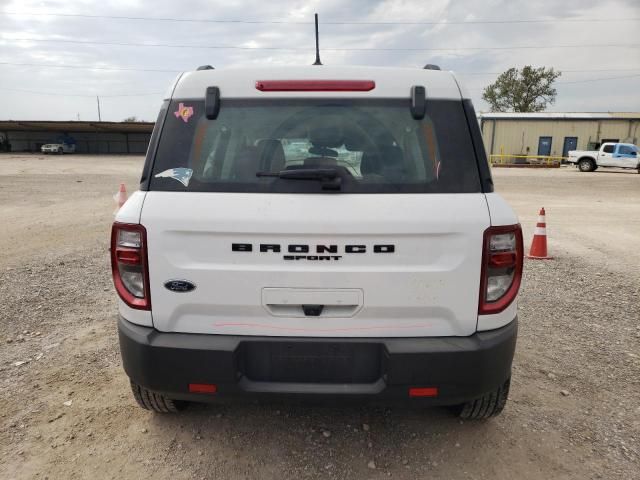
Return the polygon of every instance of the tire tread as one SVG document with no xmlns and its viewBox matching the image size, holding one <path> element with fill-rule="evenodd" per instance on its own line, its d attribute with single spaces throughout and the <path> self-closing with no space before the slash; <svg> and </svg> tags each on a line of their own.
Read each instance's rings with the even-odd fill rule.
<svg viewBox="0 0 640 480">
<path fill-rule="evenodd" d="M 175 413 L 185 408 L 187 402 L 177 401 L 169 398 L 161 394 L 153 392 L 133 382 L 130 382 L 132 391 L 134 398 L 140 407 L 159 413 Z"/>
<path fill-rule="evenodd" d="M 510 385 L 510 378 L 505 383 L 492 392 L 490 392 L 476 399 L 470 401 L 462 405 L 459 411 L 459 417 L 468 420 L 487 419 L 501 413 L 505 406 L 507 401 Z"/>
</svg>

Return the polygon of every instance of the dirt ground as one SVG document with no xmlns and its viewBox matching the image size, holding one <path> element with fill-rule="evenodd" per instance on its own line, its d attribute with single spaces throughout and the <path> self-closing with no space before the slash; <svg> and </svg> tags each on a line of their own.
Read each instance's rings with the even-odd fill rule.
<svg viewBox="0 0 640 480">
<path fill-rule="evenodd" d="M 304 406 L 281 403 L 213 406 L 196 406 L 177 416 L 155 415 L 136 407 L 120 364 L 115 323 L 116 304 L 108 266 L 107 243 L 114 205 L 112 198 L 121 180 L 133 191 L 143 162 L 141 157 L 12 155 L 0 155 L 0 396 L 0 479 L 168 478 L 177 479 L 387 478 L 474 479 L 529 479 L 640 478 L 640 193 L 640 175 L 628 172 L 579 173 L 573 168 L 550 170 L 494 170 L 496 188 L 519 213 L 528 245 L 540 206 L 546 208 L 553 262 L 527 261 L 519 309 L 520 329 L 510 400 L 502 415 L 485 423 L 461 422 L 442 409 L 425 410 L 344 406 Z"/>
</svg>

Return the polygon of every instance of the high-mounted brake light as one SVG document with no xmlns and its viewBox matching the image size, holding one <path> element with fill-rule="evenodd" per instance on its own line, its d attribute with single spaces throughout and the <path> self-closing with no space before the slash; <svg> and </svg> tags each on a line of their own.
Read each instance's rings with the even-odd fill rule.
<svg viewBox="0 0 640 480">
<path fill-rule="evenodd" d="M 150 310 L 151 306 L 150 301 L 149 279 L 147 259 L 146 231 L 143 226 L 136 224 L 128 224 L 115 222 L 112 227 L 111 244 L 111 252 L 112 274 L 116 290 L 121 299 L 131 308 L 146 310 Z"/>
<path fill-rule="evenodd" d="M 490 227 L 484 232 L 483 253 L 480 287 L 480 295 L 478 312 L 482 315 L 499 313 L 509 306 L 516 297 L 521 283 L 523 263 L 523 244 L 521 226 L 517 225 Z"/>
<path fill-rule="evenodd" d="M 255 84 L 256 89 L 262 91 L 349 91 L 372 91 L 375 87 L 375 82 L 371 80 L 258 80 Z"/>
</svg>

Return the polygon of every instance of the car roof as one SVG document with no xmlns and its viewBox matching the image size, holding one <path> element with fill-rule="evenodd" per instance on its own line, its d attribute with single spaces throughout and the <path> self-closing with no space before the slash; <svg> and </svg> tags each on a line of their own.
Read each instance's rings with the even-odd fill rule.
<svg viewBox="0 0 640 480">
<path fill-rule="evenodd" d="M 445 71 L 416 68 L 369 67 L 361 66 L 288 66 L 286 67 L 251 67 L 214 69 L 186 72 L 180 75 L 165 96 L 165 99 L 203 99 L 206 87 L 213 86 L 220 88 L 220 98 L 409 98 L 411 87 L 415 85 L 423 85 L 426 89 L 428 99 L 454 99 L 469 98 L 465 91 L 461 89 L 453 73 L 449 71 Z M 256 82 L 266 80 L 374 80 L 375 88 L 369 91 L 325 92 L 265 92 L 257 90 L 255 86 Z"/>
</svg>

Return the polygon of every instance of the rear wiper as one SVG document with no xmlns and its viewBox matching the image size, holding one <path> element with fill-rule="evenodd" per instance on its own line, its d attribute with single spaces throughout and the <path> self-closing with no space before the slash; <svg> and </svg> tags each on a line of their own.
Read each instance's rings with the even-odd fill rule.
<svg viewBox="0 0 640 480">
<path fill-rule="evenodd" d="M 282 170 L 278 172 L 257 172 L 256 177 L 274 177 L 282 179 L 299 180 L 317 180 L 323 182 L 322 188 L 328 190 L 340 190 L 342 179 L 339 174 L 338 170 L 329 168 L 311 168 L 307 169 L 303 168 L 296 169 Z"/>
</svg>

